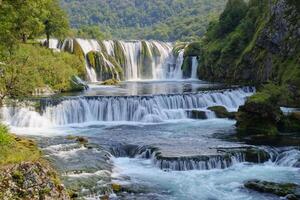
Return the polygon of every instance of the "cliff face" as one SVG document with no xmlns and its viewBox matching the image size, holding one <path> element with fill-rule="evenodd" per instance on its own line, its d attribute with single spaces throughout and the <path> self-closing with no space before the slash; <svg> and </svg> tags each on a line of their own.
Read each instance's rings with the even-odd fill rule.
<svg viewBox="0 0 300 200">
<path fill-rule="evenodd" d="M 237 65 L 234 76 L 235 80 L 242 80 L 258 82 L 264 82 L 269 80 L 273 80 L 282 83 L 292 80 L 294 74 L 291 74 L 291 71 L 297 71 L 299 77 L 300 73 L 300 18 L 299 3 L 294 0 L 279 0 L 270 4 L 267 9 L 268 14 L 262 22 L 260 22 L 257 32 L 252 41 L 255 44 L 243 53 L 241 61 Z"/>
<path fill-rule="evenodd" d="M 200 66 L 199 77 L 208 80 L 225 82 L 264 83 L 270 81 L 280 85 L 286 84 L 298 100 L 300 96 L 300 3 L 296 0 L 274 0 L 264 1 L 250 0 L 246 5 L 247 8 L 238 10 L 234 6 L 229 7 L 231 2 L 235 6 L 238 1 L 242 5 L 242 0 L 229 0 L 228 4 L 224 12 L 221 16 L 218 22 L 212 23 L 208 32 L 202 42 L 202 47 L 199 53 Z M 237 25 L 232 28 L 232 22 L 238 12 L 244 12 Z M 231 31 L 225 32 L 223 31 L 231 27 Z"/>
</svg>

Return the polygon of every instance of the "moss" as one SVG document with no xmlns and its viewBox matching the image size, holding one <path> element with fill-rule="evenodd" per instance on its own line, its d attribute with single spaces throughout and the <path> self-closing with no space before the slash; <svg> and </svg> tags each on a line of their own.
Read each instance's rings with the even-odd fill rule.
<svg viewBox="0 0 300 200">
<path fill-rule="evenodd" d="M 123 48 L 121 43 L 119 42 L 121 41 L 114 41 L 114 55 L 115 59 L 124 70 L 126 66 L 126 56 L 125 56 Z"/>
<path fill-rule="evenodd" d="M 295 112 L 283 117 L 279 124 L 279 130 L 282 132 L 299 132 L 300 130 L 300 112 Z"/>
<path fill-rule="evenodd" d="M 187 46 L 185 49 L 184 56 L 199 56 L 197 55 L 201 54 L 201 43 L 199 42 L 194 42 L 192 43 L 191 43 L 188 45 Z"/>
<path fill-rule="evenodd" d="M 147 42 L 146 41 L 142 41 L 141 44 L 140 60 L 140 72 L 142 76 L 142 78 L 146 79 L 150 79 L 153 78 L 152 75 L 152 51 L 147 44 Z"/>
<path fill-rule="evenodd" d="M 114 183 L 112 185 L 112 190 L 117 193 L 120 192 L 121 192 L 122 188 L 121 185 Z"/>
<path fill-rule="evenodd" d="M 177 42 L 177 44 L 176 42 L 172 50 L 172 51 L 175 56 L 178 56 L 180 51 L 186 48 L 186 47 L 188 43 L 181 42 Z"/>
<path fill-rule="evenodd" d="M 184 78 L 188 78 L 191 77 L 192 59 L 191 57 L 185 57 L 183 62 L 182 67 L 183 76 Z"/>
<path fill-rule="evenodd" d="M 226 108 L 222 106 L 216 106 L 212 107 L 209 107 L 208 110 L 210 110 L 214 112 L 215 112 L 215 113 L 218 118 L 225 118 L 234 119 L 235 117 L 235 113 L 232 112 L 228 112 Z"/>
<path fill-rule="evenodd" d="M 120 82 L 115 79 L 111 79 L 107 80 L 100 84 L 105 85 L 118 85 L 119 83 Z"/>
<path fill-rule="evenodd" d="M 15 171 L 12 175 L 13 180 L 19 185 L 23 185 L 23 184 L 25 180 L 24 176 L 22 172 L 17 170 L 18 171 Z"/>
<path fill-rule="evenodd" d="M 74 40 L 73 45 L 73 54 L 74 54 L 82 61 L 84 61 L 85 60 L 85 56 L 83 51 L 80 46 L 76 40 Z"/>
<path fill-rule="evenodd" d="M 8 133 L 8 132 L 7 128 L 6 131 L 1 133 L 0 134 L 0 138 L 5 138 L 0 145 L 0 165 L 4 165 L 20 163 L 26 161 L 36 161 L 40 159 L 41 155 L 41 153 L 34 142 L 30 140 L 23 138 L 14 136 Z M 1 127 L 3 125 L 0 125 L 0 129 Z"/>
<path fill-rule="evenodd" d="M 288 195 L 297 195 L 296 193 L 297 187 L 299 190 L 299 186 L 295 184 L 289 183 L 278 183 L 263 181 L 255 180 L 251 180 L 253 181 L 249 181 L 244 184 L 246 188 L 254 190 L 259 192 L 268 193 L 274 194 L 279 196 L 284 197 Z M 297 197 L 296 198 L 297 200 Z"/>
</svg>

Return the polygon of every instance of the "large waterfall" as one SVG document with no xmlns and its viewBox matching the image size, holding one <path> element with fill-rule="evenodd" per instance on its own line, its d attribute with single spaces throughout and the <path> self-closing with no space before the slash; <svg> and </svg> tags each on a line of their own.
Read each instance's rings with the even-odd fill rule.
<svg viewBox="0 0 300 200">
<path fill-rule="evenodd" d="M 183 48 L 176 57 L 173 51 L 173 44 L 159 41 L 114 41 L 110 40 L 104 41 L 100 41 L 76 38 L 77 39 L 68 39 L 61 41 L 54 39 L 50 39 L 48 47 L 56 51 L 68 51 L 72 53 L 78 53 L 78 47 L 80 48 L 86 60 L 87 80 L 91 82 L 102 81 L 106 79 L 111 78 L 126 80 L 161 80 L 183 79 L 182 70 L 184 52 Z M 196 71 L 198 70 L 193 67 L 192 77 L 188 77 L 193 79 L 197 78 Z"/>
<path fill-rule="evenodd" d="M 207 107 L 219 105 L 226 107 L 229 111 L 236 111 L 240 105 L 244 104 L 246 97 L 253 94 L 253 89 L 248 87 L 239 89 L 194 93 L 146 96 L 106 97 L 105 96 L 87 97 L 80 97 L 57 100 L 41 100 L 41 114 L 27 108 L 6 108 L 3 112 L 4 120 L 13 126 L 22 127 L 33 127 L 56 126 L 97 121 L 123 121 L 146 122 L 156 123 L 168 120 L 183 119 L 187 118 L 186 111 L 193 110 L 201 110 L 205 112 Z"/>
</svg>

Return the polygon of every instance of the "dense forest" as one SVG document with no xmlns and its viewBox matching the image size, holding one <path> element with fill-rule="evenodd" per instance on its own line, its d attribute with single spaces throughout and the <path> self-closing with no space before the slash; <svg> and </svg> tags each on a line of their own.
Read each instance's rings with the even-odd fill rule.
<svg viewBox="0 0 300 200">
<path fill-rule="evenodd" d="M 114 38 L 129 39 L 155 39 L 167 41 L 184 40 L 189 41 L 201 37 L 205 32 L 209 21 L 217 17 L 219 13 L 223 10 L 226 0 L 153 0 L 144 1 L 136 0 L 117 0 L 113 1 L 99 0 L 89 0 L 85 1 L 77 0 L 61 0 L 61 5 L 69 14 L 71 24 L 73 28 L 79 28 L 87 25 L 100 27 L 105 36 Z"/>
</svg>

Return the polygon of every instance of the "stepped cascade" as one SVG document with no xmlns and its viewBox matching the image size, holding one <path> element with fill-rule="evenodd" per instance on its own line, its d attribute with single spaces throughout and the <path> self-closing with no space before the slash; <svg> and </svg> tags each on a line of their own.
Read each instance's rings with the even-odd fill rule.
<svg viewBox="0 0 300 200">
<path fill-rule="evenodd" d="M 229 111 L 236 111 L 240 105 L 244 104 L 246 98 L 254 93 L 254 88 L 245 87 L 239 89 L 218 91 L 183 94 L 157 95 L 149 96 L 107 97 L 101 96 L 97 97 L 80 97 L 65 99 L 58 101 L 47 100 L 41 101 L 42 106 L 42 110 L 41 114 L 27 108 L 8 108 L 4 109 L 3 114 L 5 121 L 14 126 L 21 127 L 32 127 L 55 126 L 63 125 L 96 121 L 124 121 L 156 123 L 168 120 L 183 119 L 187 118 L 186 110 L 201 110 L 207 113 L 208 119 L 211 115 L 211 111 L 206 110 L 207 107 L 219 105 L 226 107 Z"/>
<path fill-rule="evenodd" d="M 87 81 L 92 82 L 103 81 L 111 78 L 128 81 L 145 80 L 172 80 L 183 79 L 182 67 L 184 59 L 184 49 L 181 49 L 177 55 L 174 54 L 173 49 L 173 44 L 171 43 L 156 41 L 111 41 L 113 40 L 100 41 L 76 38 L 77 39 L 65 39 L 63 42 L 56 39 L 50 39 L 48 47 L 56 51 L 68 51 L 80 56 L 84 56 L 86 65 Z M 191 64 L 191 77 L 184 77 L 187 78 L 197 79 L 197 69 L 198 65 L 197 58 L 193 56 L 193 61 Z M 46 44 L 45 40 L 41 40 L 42 44 Z"/>
</svg>

